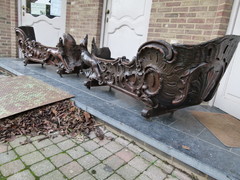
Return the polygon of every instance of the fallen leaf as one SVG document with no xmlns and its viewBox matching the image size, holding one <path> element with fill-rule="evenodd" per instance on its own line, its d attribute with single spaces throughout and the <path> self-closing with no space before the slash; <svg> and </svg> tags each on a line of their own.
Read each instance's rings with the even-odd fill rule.
<svg viewBox="0 0 240 180">
<path fill-rule="evenodd" d="M 190 150 L 190 147 L 183 145 L 182 144 L 182 148 L 188 150 Z"/>
</svg>

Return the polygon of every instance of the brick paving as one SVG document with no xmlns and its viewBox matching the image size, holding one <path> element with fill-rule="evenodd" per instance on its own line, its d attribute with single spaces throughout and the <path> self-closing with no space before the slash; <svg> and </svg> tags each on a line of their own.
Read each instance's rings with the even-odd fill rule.
<svg viewBox="0 0 240 180">
<path fill-rule="evenodd" d="M 192 179 L 190 175 L 180 170 L 160 159 L 141 147 L 131 141 L 128 140 L 109 131 L 106 131 L 105 135 L 105 139 L 100 141 L 95 135 L 91 133 L 88 139 L 84 139 L 79 140 L 68 137 L 59 136 L 53 139 L 46 139 L 39 142 L 38 139 L 45 137 L 41 135 L 31 138 L 33 142 L 30 144 L 22 145 L 20 144 L 26 140 L 26 137 L 21 136 L 8 144 L 0 143 L 0 179 L 14 180 L 18 179 L 31 180 L 37 179 L 44 180 L 60 180 L 64 179 L 83 180 L 162 180 L 188 180 Z"/>
</svg>

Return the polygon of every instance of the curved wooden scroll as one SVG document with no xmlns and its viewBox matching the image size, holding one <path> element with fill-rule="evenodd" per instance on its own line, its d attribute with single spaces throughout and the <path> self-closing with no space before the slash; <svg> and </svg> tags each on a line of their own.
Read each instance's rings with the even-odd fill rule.
<svg viewBox="0 0 240 180">
<path fill-rule="evenodd" d="M 232 57 L 240 39 L 240 36 L 228 35 L 207 42 L 196 45 L 186 45 L 170 44 L 164 41 L 150 41 L 143 44 L 138 50 L 137 56 L 130 60 L 123 57 L 115 59 L 104 59 L 90 54 L 82 43 L 81 55 L 83 62 L 90 66 L 92 70 L 89 77 L 90 81 L 85 84 L 89 88 L 94 85 L 108 85 L 136 98 L 144 102 L 146 108 L 142 111 L 142 115 L 146 117 L 154 116 L 188 106 L 199 104 L 203 101 L 209 101 L 213 96 L 218 86 L 219 82 L 225 71 Z"/>
</svg>

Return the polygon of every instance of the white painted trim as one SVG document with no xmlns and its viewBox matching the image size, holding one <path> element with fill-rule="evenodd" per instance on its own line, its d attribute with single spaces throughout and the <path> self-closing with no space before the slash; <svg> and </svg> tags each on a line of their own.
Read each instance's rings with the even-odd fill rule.
<svg viewBox="0 0 240 180">
<path fill-rule="evenodd" d="M 105 28 L 106 16 L 106 12 L 108 1 L 109 0 L 104 0 L 103 3 L 102 19 L 101 26 L 100 42 L 100 47 L 103 47 L 104 41 Z"/>
<path fill-rule="evenodd" d="M 228 35 L 233 33 L 233 31 L 236 21 L 238 13 L 238 12 L 240 9 L 240 0 L 234 0 L 231 13 L 229 22 L 226 34 Z M 208 105 L 210 106 L 214 106 L 214 105 L 216 101 L 216 96 L 218 92 L 217 91 L 211 101 L 209 101 Z"/>
</svg>

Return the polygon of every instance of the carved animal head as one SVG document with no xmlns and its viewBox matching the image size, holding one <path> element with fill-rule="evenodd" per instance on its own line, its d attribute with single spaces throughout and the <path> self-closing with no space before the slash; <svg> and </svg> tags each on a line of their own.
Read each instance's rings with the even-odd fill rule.
<svg viewBox="0 0 240 180">
<path fill-rule="evenodd" d="M 82 41 L 81 40 L 80 47 L 86 49 L 87 49 L 88 41 L 88 34 L 86 34 L 86 35 Z"/>
<path fill-rule="evenodd" d="M 68 33 L 64 33 L 63 37 L 64 41 L 64 45 L 66 48 L 70 48 L 71 47 L 76 46 L 76 42 L 74 38 L 69 34 Z"/>
</svg>

